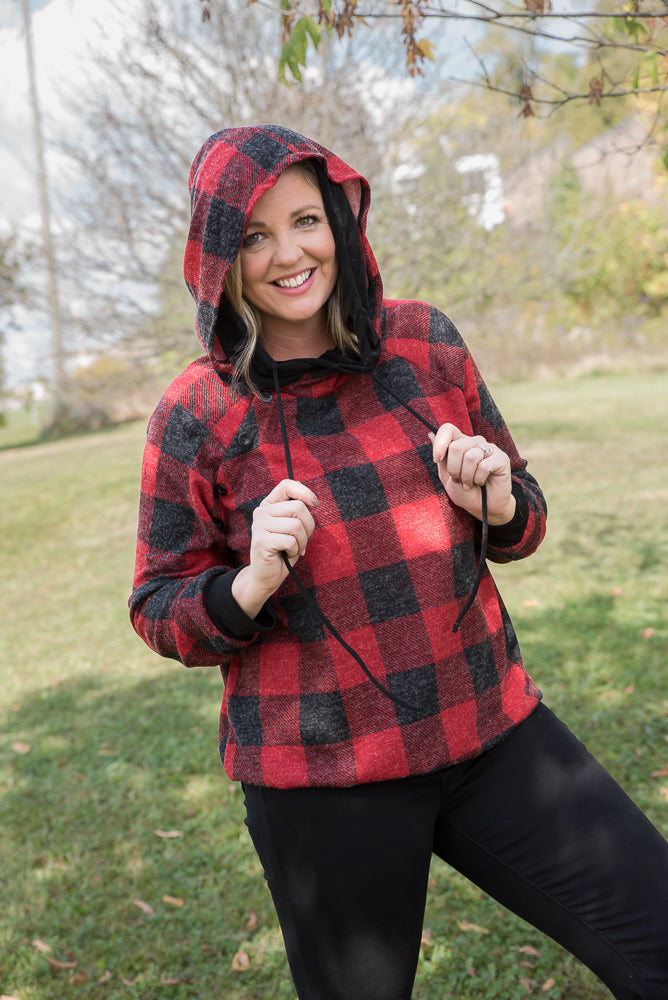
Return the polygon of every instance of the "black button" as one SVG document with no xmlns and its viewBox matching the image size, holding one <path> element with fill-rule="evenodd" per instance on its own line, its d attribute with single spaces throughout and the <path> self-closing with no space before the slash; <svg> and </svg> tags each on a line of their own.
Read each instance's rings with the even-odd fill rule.
<svg viewBox="0 0 668 1000">
<path fill-rule="evenodd" d="M 245 448 L 250 447 L 253 440 L 251 435 L 246 432 L 238 432 L 237 438 L 237 442 L 240 447 Z"/>
<path fill-rule="evenodd" d="M 220 496 L 225 496 L 228 492 L 227 487 L 219 483 L 214 486 L 214 491 L 215 495 Z"/>
</svg>

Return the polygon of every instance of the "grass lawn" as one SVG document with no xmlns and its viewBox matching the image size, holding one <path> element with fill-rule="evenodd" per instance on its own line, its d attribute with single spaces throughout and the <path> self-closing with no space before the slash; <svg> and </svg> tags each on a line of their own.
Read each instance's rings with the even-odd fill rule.
<svg viewBox="0 0 668 1000">
<path fill-rule="evenodd" d="M 0 994 L 27 1000 L 181 1000 L 290 1000 L 294 997 L 269 897 L 245 829 L 240 791 L 221 773 L 216 746 L 220 678 L 215 670 L 188 670 L 153 655 L 132 632 L 125 611 L 131 577 L 143 426 L 129 425 L 100 434 L 0 452 L 2 592 L 0 740 Z M 548 538 L 532 560 L 493 569 L 519 633 L 526 663 L 550 705 L 582 737 L 664 833 L 668 835 L 668 677 L 666 673 L 668 516 L 668 375 L 648 373 L 504 386 L 494 394 L 551 505 Z M 434 865 L 415 1000 L 518 1000 L 529 997 L 605 1000 L 609 992 L 558 947 L 509 914 L 439 862 Z M 0 446 L 20 443 L 12 429 L 0 432 Z"/>
</svg>

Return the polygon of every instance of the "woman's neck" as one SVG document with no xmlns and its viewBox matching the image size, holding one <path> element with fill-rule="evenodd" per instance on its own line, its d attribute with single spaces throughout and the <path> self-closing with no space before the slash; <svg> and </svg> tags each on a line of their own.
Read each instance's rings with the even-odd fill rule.
<svg viewBox="0 0 668 1000">
<path fill-rule="evenodd" d="M 334 342 L 323 320 L 319 319 L 315 322 L 310 321 L 306 324 L 287 322 L 283 323 L 272 321 L 269 329 L 264 328 L 260 339 L 262 344 L 269 355 L 276 361 L 282 361 L 308 357 L 318 357 L 335 346 Z"/>
</svg>

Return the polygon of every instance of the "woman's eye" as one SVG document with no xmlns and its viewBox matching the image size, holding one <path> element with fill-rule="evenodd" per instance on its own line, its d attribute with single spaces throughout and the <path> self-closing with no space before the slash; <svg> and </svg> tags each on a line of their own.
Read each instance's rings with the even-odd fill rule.
<svg viewBox="0 0 668 1000">
<path fill-rule="evenodd" d="M 260 232 L 254 232 L 246 235 L 243 242 L 242 247 L 251 247 L 255 246 L 260 242 L 262 235 Z"/>
<path fill-rule="evenodd" d="M 297 223 L 298 227 L 307 227 L 316 224 L 320 221 L 317 215 L 309 214 L 298 218 Z"/>
</svg>

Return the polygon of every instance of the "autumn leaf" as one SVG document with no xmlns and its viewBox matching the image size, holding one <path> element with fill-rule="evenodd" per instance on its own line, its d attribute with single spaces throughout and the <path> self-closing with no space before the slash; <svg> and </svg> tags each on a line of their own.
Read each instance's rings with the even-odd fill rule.
<svg viewBox="0 0 668 1000">
<path fill-rule="evenodd" d="M 172 985 L 177 985 L 182 981 L 178 978 L 163 976 L 160 980 L 161 985 L 165 986 Z"/>
<path fill-rule="evenodd" d="M 240 950 L 233 957 L 231 968 L 235 971 L 246 971 L 250 965 L 250 960 L 248 955 L 244 950 Z"/>
<path fill-rule="evenodd" d="M 184 901 L 181 897 L 176 897 L 166 894 L 162 896 L 162 901 L 176 907 L 181 907 L 184 905 Z"/>
<path fill-rule="evenodd" d="M 457 925 L 461 931 L 472 932 L 480 934 L 486 934 L 490 932 L 488 930 L 474 923 L 464 920 L 458 920 Z"/>
<path fill-rule="evenodd" d="M 32 748 L 30 744 L 19 741 L 16 741 L 11 744 L 11 749 L 16 753 L 24 755 L 29 753 Z"/>
<path fill-rule="evenodd" d="M 665 787 L 660 788 L 659 792 L 662 797 L 668 801 L 668 787 L 663 786 Z"/>
<path fill-rule="evenodd" d="M 37 938 L 32 941 L 33 946 L 38 950 L 43 953 L 49 953 L 53 951 L 52 947 L 42 940 Z"/>
<path fill-rule="evenodd" d="M 602 94 L 603 94 L 603 79 L 600 77 L 595 77 L 590 80 L 589 103 L 598 106 L 600 106 Z"/>
<path fill-rule="evenodd" d="M 133 899 L 133 905 L 139 909 L 145 914 L 150 916 L 154 915 L 154 909 L 147 903 L 140 899 Z"/>
<path fill-rule="evenodd" d="M 76 967 L 78 963 L 76 960 L 64 961 L 60 961 L 49 956 L 48 961 L 50 966 L 55 969 L 60 969 L 64 970 L 77 968 Z"/>
<path fill-rule="evenodd" d="M 112 978 L 112 974 L 109 970 L 105 970 L 101 977 L 97 980 L 97 983 L 100 984 L 107 982 Z"/>
<path fill-rule="evenodd" d="M 651 638 L 656 634 L 656 629 L 651 627 L 647 627 L 649 628 L 644 629 L 642 633 L 642 637 L 645 641 Z"/>
<path fill-rule="evenodd" d="M 661 777 L 668 776 L 668 765 L 664 767 L 654 771 L 651 775 L 653 777 Z"/>
<path fill-rule="evenodd" d="M 550 976 L 543 984 L 541 988 L 543 992 L 547 992 L 555 986 L 555 979 Z"/>
<path fill-rule="evenodd" d="M 254 931 L 256 928 L 258 920 L 256 913 L 251 910 L 246 924 L 246 931 L 250 932 Z"/>
<path fill-rule="evenodd" d="M 173 839 L 182 836 L 182 831 L 174 829 L 175 830 L 154 830 L 155 835 L 164 839 Z"/>
<path fill-rule="evenodd" d="M 532 956 L 539 957 L 539 951 L 535 948 L 531 946 L 521 946 L 517 948 L 518 952 Z"/>
</svg>

